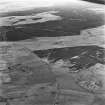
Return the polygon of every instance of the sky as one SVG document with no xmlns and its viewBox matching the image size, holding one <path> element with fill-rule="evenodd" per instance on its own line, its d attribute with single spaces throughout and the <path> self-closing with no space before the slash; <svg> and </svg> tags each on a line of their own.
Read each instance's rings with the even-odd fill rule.
<svg viewBox="0 0 105 105">
<path fill-rule="evenodd" d="M 0 13 L 6 13 L 4 12 L 8 13 L 6 12 L 20 11 L 32 9 L 38 7 L 52 6 L 56 4 L 62 4 L 70 2 L 71 4 L 73 2 L 78 4 L 82 4 L 86 3 L 84 1 L 80 0 L 0 0 Z M 84 4 L 86 5 L 88 6 L 88 4 Z"/>
<path fill-rule="evenodd" d="M 64 3 L 69 2 L 77 2 L 80 0 L 0 0 L 0 13 L 6 12 L 17 11 L 18 10 L 29 9 L 37 7 L 52 6 L 53 6 L 53 5 L 58 3 L 58 4 L 62 3 L 60 4 Z"/>
</svg>

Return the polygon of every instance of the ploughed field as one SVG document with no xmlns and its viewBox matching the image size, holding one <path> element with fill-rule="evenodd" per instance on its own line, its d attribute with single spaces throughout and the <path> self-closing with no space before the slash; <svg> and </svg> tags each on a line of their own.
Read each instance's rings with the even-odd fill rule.
<svg viewBox="0 0 105 105">
<path fill-rule="evenodd" d="M 82 65 L 87 65 L 87 67 L 89 63 L 91 66 L 97 63 L 101 63 L 104 64 L 105 62 L 104 54 L 105 50 L 104 48 L 96 46 L 92 45 L 94 46 L 81 46 L 73 47 L 57 48 L 45 50 L 37 50 L 33 52 L 39 56 L 39 57 L 43 59 L 44 58 L 45 60 L 45 58 L 50 62 L 55 62 L 61 59 L 66 60 L 71 60 L 69 61 L 74 62 L 78 64 L 80 63 L 82 67 Z"/>
</svg>

